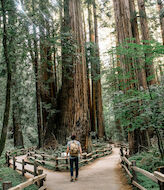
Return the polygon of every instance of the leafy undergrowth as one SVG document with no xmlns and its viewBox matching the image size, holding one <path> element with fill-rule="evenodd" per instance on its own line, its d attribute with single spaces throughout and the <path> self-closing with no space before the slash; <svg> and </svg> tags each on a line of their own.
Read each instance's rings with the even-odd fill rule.
<svg viewBox="0 0 164 190">
<path fill-rule="evenodd" d="M 164 161 L 161 160 L 159 152 L 158 152 L 155 148 L 150 151 L 146 152 L 142 152 L 135 155 L 129 158 L 130 162 L 131 160 L 135 160 L 136 162 L 137 167 L 141 168 L 152 173 L 157 170 L 157 168 L 164 165 Z M 148 178 L 141 174 L 137 172 L 137 177 L 139 184 L 140 184 L 147 189 L 152 190 L 159 190 L 159 185 L 154 182 Z"/>
<path fill-rule="evenodd" d="M 17 185 L 26 181 L 27 179 L 24 177 L 23 177 L 17 172 L 10 168 L 6 167 L 4 163 L 5 163 L 5 159 L 3 156 L 0 160 L 0 190 L 2 190 L 2 183 L 7 181 L 11 181 L 12 183 L 12 185 L 13 187 Z M 27 190 L 36 190 L 39 188 L 36 185 L 32 185 L 26 188 L 24 189 Z"/>
</svg>

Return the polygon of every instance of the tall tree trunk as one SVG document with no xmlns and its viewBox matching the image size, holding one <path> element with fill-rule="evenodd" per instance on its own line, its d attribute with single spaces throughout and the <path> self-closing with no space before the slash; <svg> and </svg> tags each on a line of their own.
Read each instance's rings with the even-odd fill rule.
<svg viewBox="0 0 164 190">
<path fill-rule="evenodd" d="M 17 78 L 18 75 L 16 66 L 17 66 L 16 60 L 14 57 L 13 59 L 15 63 L 12 64 L 12 111 L 13 127 L 14 144 L 14 148 L 15 147 L 23 148 L 24 147 L 23 136 L 21 126 L 21 119 L 20 108 L 20 104 L 18 96 L 19 90 L 19 80 Z M 14 48 L 13 51 L 15 54 Z"/>
<path fill-rule="evenodd" d="M 145 69 L 142 67 L 143 61 L 144 60 L 138 59 L 133 59 L 133 60 L 137 66 L 137 68 L 135 70 L 138 82 L 138 85 L 136 85 L 137 90 L 140 90 L 141 85 L 145 90 L 147 89 L 147 85 Z M 131 19 L 132 33 L 133 37 L 135 40 L 134 42 L 138 44 L 140 44 L 139 32 L 138 27 L 136 11 L 134 0 L 130 0 L 129 3 L 130 7 Z M 141 147 L 145 146 L 146 148 L 149 144 L 149 136 L 147 130 L 144 130 L 140 129 L 139 133 L 138 131 L 140 138 L 140 142 Z M 142 102 L 140 101 L 138 103 L 140 107 L 142 104 Z M 137 114 L 139 114 L 138 112 Z"/>
<path fill-rule="evenodd" d="M 150 44 L 149 42 L 146 42 L 150 40 L 150 35 L 148 25 L 147 17 L 145 7 L 145 1 L 143 0 L 137 0 L 138 4 L 139 12 L 140 19 L 141 29 L 143 44 L 151 45 Z M 150 53 L 146 52 L 145 55 L 145 67 L 146 75 L 147 79 L 151 77 L 151 79 L 147 80 L 147 82 L 150 86 L 151 85 L 156 83 L 155 77 L 155 73 L 153 63 L 154 62 L 150 60 L 150 58 L 152 55 Z"/>
<path fill-rule="evenodd" d="M 90 119 L 88 107 L 87 81 L 87 74 L 85 54 L 84 40 L 82 24 L 81 7 L 81 0 L 64 0 L 64 23 L 63 30 L 66 35 L 62 42 L 62 65 L 63 69 L 62 78 L 62 86 L 60 98 L 60 117 L 59 126 L 60 128 L 58 140 L 62 143 L 65 142 L 67 136 L 69 136 L 72 132 L 76 133 L 78 138 L 81 142 L 83 148 L 86 149 L 88 148 L 88 133 L 90 129 Z"/>
<path fill-rule="evenodd" d="M 56 95 L 54 79 L 52 54 L 51 47 L 50 38 L 51 36 L 49 23 L 42 14 L 41 20 L 42 26 L 40 26 L 40 50 L 41 70 L 41 93 L 42 111 L 43 125 L 44 141 L 44 145 L 49 146 L 56 146 L 55 130 L 56 124 L 55 117 L 56 119 L 56 113 L 52 114 L 51 112 L 55 112 L 56 104 Z M 40 0 L 39 6 L 41 11 L 45 14 L 47 13 L 47 9 L 45 5 L 47 4 L 47 1 Z"/>
<path fill-rule="evenodd" d="M 86 63 L 87 71 L 87 75 L 88 91 L 88 107 L 90 114 L 90 118 L 92 124 L 92 106 L 91 91 L 90 76 L 89 61 L 89 57 L 88 53 L 89 51 L 87 45 L 87 37 L 86 26 L 84 12 L 83 10 L 83 15 L 84 29 L 84 33 L 85 49 Z M 91 127 L 92 129 L 92 125 L 91 123 Z M 94 132 L 94 129 L 93 130 Z"/>
<path fill-rule="evenodd" d="M 23 136 L 20 123 L 18 119 L 19 119 L 19 115 L 16 115 L 19 113 L 15 113 L 15 110 L 18 109 L 17 107 L 13 106 L 13 127 L 14 141 L 14 147 L 21 148 L 23 148 L 24 147 Z"/>
<path fill-rule="evenodd" d="M 7 80 L 6 93 L 5 110 L 4 109 L 3 124 L 1 133 L 0 144 L 0 157 L 4 149 L 6 140 L 8 124 L 9 119 L 10 105 L 10 98 L 11 80 L 11 67 L 9 58 L 8 45 L 7 38 L 8 40 L 7 27 L 6 19 L 7 15 L 5 14 L 7 14 L 6 10 L 7 8 L 5 2 L 5 0 L 1 0 L 2 11 L 3 21 L 3 39 L 4 57 L 7 69 Z"/>
<path fill-rule="evenodd" d="M 117 36 L 118 44 L 120 45 L 125 42 L 126 39 L 131 42 L 132 37 L 133 37 L 131 21 L 130 8 L 129 4 L 129 0 L 113 0 L 115 14 L 116 26 Z M 125 87 L 123 89 L 124 93 L 128 95 L 130 89 L 134 89 L 136 84 L 134 83 L 130 83 L 130 81 L 135 79 L 136 77 L 134 72 L 134 66 L 133 59 L 125 56 L 120 55 L 119 57 L 120 59 L 120 65 L 123 70 L 123 75 L 125 76 L 127 72 L 128 74 L 129 72 L 130 76 L 128 79 L 124 80 L 124 85 Z M 128 126 L 129 130 L 128 135 L 128 140 L 129 144 L 130 154 L 133 154 L 137 152 L 138 150 L 138 146 L 139 140 L 138 135 L 139 137 L 138 130 L 131 130 L 131 125 Z M 132 112 L 136 112 L 134 109 Z M 129 47 L 124 47 L 127 48 Z"/>
<path fill-rule="evenodd" d="M 41 95 L 40 90 L 41 92 L 41 86 L 39 74 L 39 63 L 38 46 L 36 31 L 36 27 L 35 24 L 33 24 L 33 42 L 29 37 L 28 40 L 28 44 L 30 52 L 30 54 L 33 65 L 35 77 L 35 82 L 36 100 L 36 105 L 37 117 L 37 121 L 38 139 L 38 148 L 44 147 L 43 146 L 43 130 L 42 126 L 41 111 Z M 35 13 L 36 15 L 35 9 L 35 5 L 36 7 L 34 0 L 32 0 L 32 12 L 33 18 L 32 18 L 34 23 L 35 23 Z M 25 26 L 27 27 L 28 34 L 29 36 L 29 26 Z M 32 46 L 33 43 L 33 48 Z"/>
<path fill-rule="evenodd" d="M 164 9 L 163 5 L 162 0 L 157 0 L 158 7 L 160 15 L 160 20 L 161 30 L 162 36 L 163 46 L 164 44 Z"/>
<path fill-rule="evenodd" d="M 90 56 L 91 70 L 92 91 L 92 100 L 91 117 L 91 131 L 95 132 L 97 127 L 96 112 L 96 70 L 95 53 L 95 38 L 93 18 L 93 13 L 91 7 L 92 7 L 92 3 L 90 2 L 88 2 L 88 15 L 89 31 L 90 47 Z"/>
<path fill-rule="evenodd" d="M 96 6 L 96 2 L 97 1 L 93 0 L 93 4 L 94 20 L 94 25 L 95 37 L 96 53 L 95 51 L 96 65 L 96 73 L 97 77 L 96 84 L 96 109 L 97 123 L 98 137 L 101 138 L 105 135 L 104 117 L 103 114 L 102 94 L 101 83 L 101 79 L 100 62 L 99 47 L 98 34 L 98 30 L 97 17 Z"/>
<path fill-rule="evenodd" d="M 17 52 L 17 43 L 15 39 L 15 37 L 17 34 L 17 25 L 16 8 L 13 1 L 10 1 L 10 10 L 8 13 L 8 24 L 11 28 L 12 26 L 12 31 L 10 31 L 8 36 L 9 44 L 9 48 L 10 56 L 9 56 L 12 72 L 12 76 L 11 80 L 12 80 L 12 103 L 12 111 L 13 127 L 14 145 L 16 147 L 23 148 L 24 146 L 22 130 L 21 125 L 21 110 L 20 112 L 21 106 L 19 100 L 19 94 L 20 80 L 18 77 L 18 66 L 19 68 L 18 62 L 19 56 Z"/>
</svg>

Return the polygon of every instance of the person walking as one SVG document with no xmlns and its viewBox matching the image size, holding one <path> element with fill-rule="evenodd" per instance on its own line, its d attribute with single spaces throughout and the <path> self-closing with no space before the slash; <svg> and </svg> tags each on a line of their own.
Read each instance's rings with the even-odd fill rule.
<svg viewBox="0 0 164 190">
<path fill-rule="evenodd" d="M 82 150 L 80 142 L 76 140 L 76 135 L 73 134 L 71 137 L 71 141 L 68 141 L 67 145 L 66 158 L 68 158 L 68 152 L 69 154 L 70 162 L 70 166 L 71 180 L 69 181 L 73 182 L 74 181 L 73 174 L 73 166 L 75 162 L 75 168 L 76 170 L 75 181 L 79 180 L 78 179 L 78 163 L 79 159 L 78 157 L 80 152 L 80 156 L 82 159 Z"/>
</svg>

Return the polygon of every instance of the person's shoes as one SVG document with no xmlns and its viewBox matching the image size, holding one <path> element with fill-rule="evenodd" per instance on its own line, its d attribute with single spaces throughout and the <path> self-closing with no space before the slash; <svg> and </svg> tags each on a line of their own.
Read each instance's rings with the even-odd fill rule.
<svg viewBox="0 0 164 190">
<path fill-rule="evenodd" d="M 72 177 L 70 181 L 71 182 L 73 182 L 74 181 Z"/>
<path fill-rule="evenodd" d="M 76 182 L 78 179 L 78 177 L 76 177 L 75 180 Z"/>
</svg>

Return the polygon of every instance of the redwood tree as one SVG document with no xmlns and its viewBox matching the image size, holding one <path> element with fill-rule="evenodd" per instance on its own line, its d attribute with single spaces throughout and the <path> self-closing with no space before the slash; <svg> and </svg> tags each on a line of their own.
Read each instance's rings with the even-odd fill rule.
<svg viewBox="0 0 164 190">
<path fill-rule="evenodd" d="M 159 11 L 160 19 L 160 23 L 162 36 L 163 46 L 164 44 L 164 9 L 163 5 L 162 0 L 157 0 L 158 7 Z"/>
<path fill-rule="evenodd" d="M 94 20 L 94 24 L 95 40 L 95 44 L 96 48 L 95 50 L 96 68 L 96 73 L 97 77 L 96 82 L 96 111 L 97 123 L 98 137 L 102 138 L 105 134 L 105 128 L 104 124 L 103 109 L 102 95 L 101 82 L 101 75 L 100 60 L 99 47 L 98 30 L 97 13 L 97 9 L 96 0 L 93 0 L 93 4 Z"/>
<path fill-rule="evenodd" d="M 90 119 L 88 105 L 88 98 L 87 87 L 88 89 L 87 80 L 87 74 L 85 54 L 84 40 L 82 23 L 81 8 L 81 0 L 64 0 L 64 21 L 63 25 L 62 52 L 62 87 L 60 97 L 60 120 L 58 121 L 59 125 L 58 130 L 58 137 L 59 143 L 65 141 L 67 136 L 69 136 L 72 132 L 76 133 L 78 138 L 81 142 L 83 148 L 88 149 L 88 136 L 90 125 Z"/>
<path fill-rule="evenodd" d="M 4 58 L 6 66 L 7 74 L 7 79 L 6 92 L 5 107 L 3 119 L 3 124 L 1 133 L 0 144 L 0 157 L 4 149 L 6 140 L 8 125 L 9 118 L 10 106 L 10 101 L 11 83 L 11 67 L 9 55 L 9 46 L 8 41 L 7 24 L 7 5 L 5 0 L 1 0 L 2 11 L 3 23 L 3 44 Z"/>
</svg>

